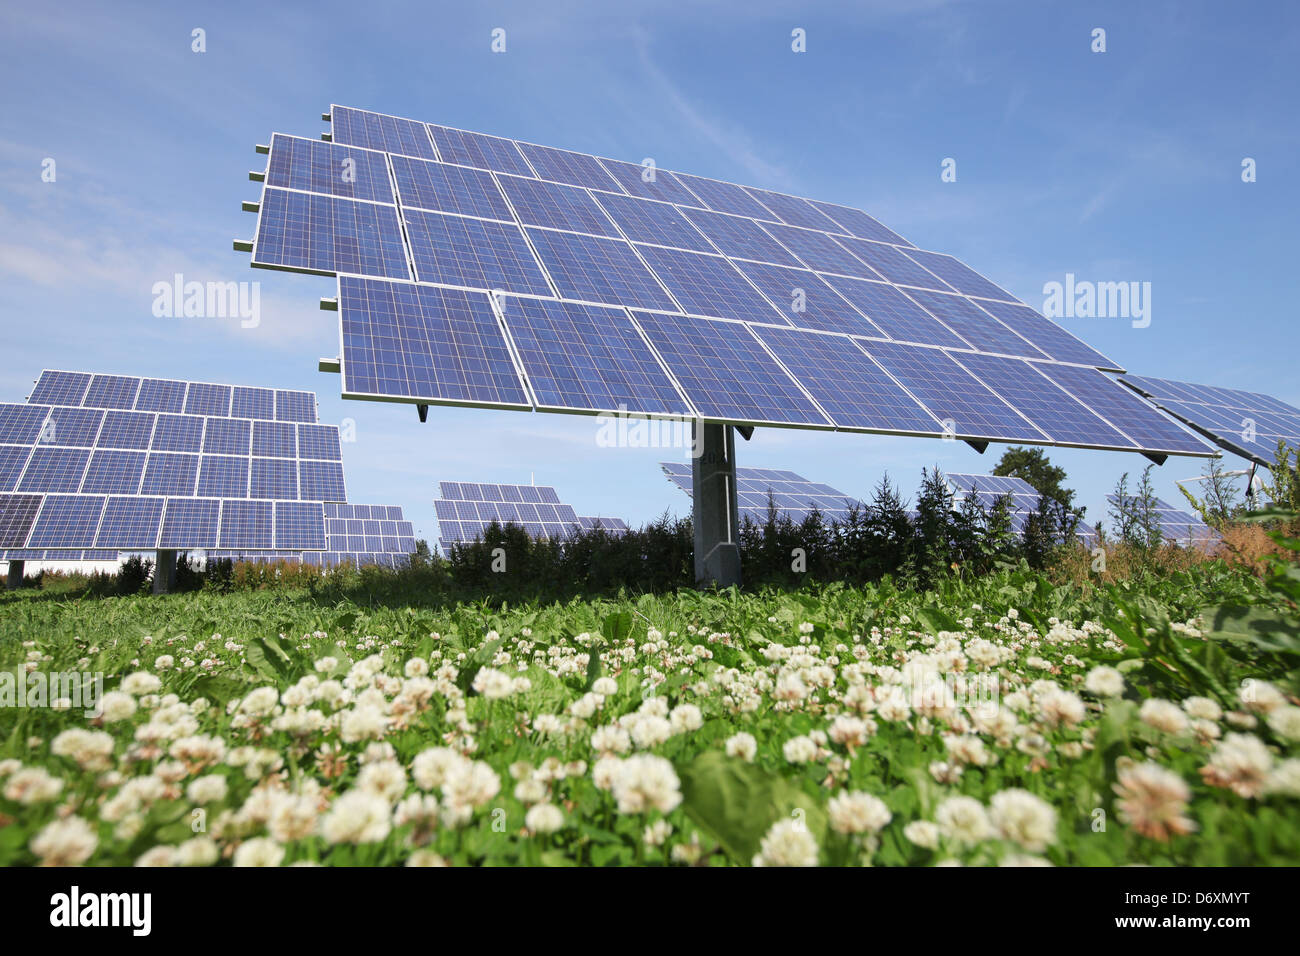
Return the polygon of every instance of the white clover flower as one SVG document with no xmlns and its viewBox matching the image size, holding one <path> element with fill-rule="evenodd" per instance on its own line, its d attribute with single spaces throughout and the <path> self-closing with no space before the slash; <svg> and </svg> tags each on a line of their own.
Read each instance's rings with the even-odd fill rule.
<svg viewBox="0 0 1300 956">
<path fill-rule="evenodd" d="M 1263 792 L 1272 768 L 1273 758 L 1261 740 L 1251 734 L 1229 733 L 1218 743 L 1207 764 L 1200 769 L 1201 777 L 1210 785 L 1229 789 L 1246 799 L 1255 798 Z"/>
<path fill-rule="evenodd" d="M 664 819 L 660 819 L 644 828 L 642 840 L 647 846 L 658 847 L 664 844 L 674 831 L 673 826 Z"/>
<path fill-rule="evenodd" d="M 197 836 L 185 841 L 175 848 L 174 866 L 210 866 L 218 861 L 220 854 L 219 847 L 212 839 L 206 836 Z"/>
<path fill-rule="evenodd" d="M 411 867 L 445 867 L 449 865 L 443 857 L 433 851 L 425 849 L 420 849 L 413 852 L 407 860 L 404 866 Z"/>
<path fill-rule="evenodd" d="M 845 791 L 832 798 L 828 804 L 828 814 L 832 829 L 841 834 L 878 833 L 892 818 L 892 813 L 884 802 L 875 796 L 859 791 Z"/>
<path fill-rule="evenodd" d="M 29 843 L 29 848 L 45 866 L 73 866 L 82 864 L 91 857 L 97 847 L 98 839 L 94 830 L 89 823 L 76 815 L 54 820 L 38 832 Z"/>
<path fill-rule="evenodd" d="M 752 762 L 756 754 L 757 746 L 755 738 L 747 732 L 739 732 L 726 740 L 724 745 L 726 756 L 742 759 L 747 762 Z"/>
<path fill-rule="evenodd" d="M 279 692 L 273 687 L 265 686 L 256 689 L 247 695 L 240 704 L 238 709 L 240 713 L 256 718 L 271 714 L 278 705 L 280 698 Z"/>
<path fill-rule="evenodd" d="M 1270 728 L 1279 736 L 1290 741 L 1300 740 L 1300 708 L 1291 704 L 1276 708 L 1268 714 L 1267 721 Z"/>
<path fill-rule="evenodd" d="M 626 729 L 617 725 L 606 725 L 596 729 L 591 738 L 591 747 L 599 753 L 626 753 L 631 747 L 631 737 Z"/>
<path fill-rule="evenodd" d="M 609 697 L 615 695 L 618 690 L 618 684 L 616 680 L 607 676 L 603 676 L 594 681 L 592 687 L 592 691 L 605 697 Z"/>
<path fill-rule="evenodd" d="M 1138 716 L 1141 721 L 1154 728 L 1170 734 L 1184 733 L 1189 727 L 1189 720 L 1181 708 L 1169 701 L 1157 698 L 1150 698 L 1143 702 L 1139 710 Z"/>
<path fill-rule="evenodd" d="M 926 849 L 934 849 L 938 847 L 941 835 L 941 831 L 938 825 L 929 821 L 917 820 L 909 823 L 903 828 L 903 836 L 916 846 Z"/>
<path fill-rule="evenodd" d="M 176 865 L 176 850 L 170 846 L 160 845 L 152 848 L 137 858 L 134 865 L 138 867 L 150 868 L 161 867 L 170 867 Z"/>
<path fill-rule="evenodd" d="M 1116 668 L 1100 665 L 1091 669 L 1086 676 L 1084 686 L 1089 693 L 1099 697 L 1116 697 L 1122 694 L 1124 689 L 1124 677 Z"/>
<path fill-rule="evenodd" d="M 120 690 L 137 697 L 148 694 L 156 693 L 161 687 L 161 680 L 155 675 L 145 671 L 137 671 L 124 678 L 120 685 Z"/>
<path fill-rule="evenodd" d="M 258 837 L 244 841 L 235 851 L 232 862 L 235 867 L 276 867 L 280 866 L 285 855 L 285 850 L 282 846 L 271 839 Z"/>
<path fill-rule="evenodd" d="M 681 801 L 680 782 L 670 761 L 661 757 L 648 754 L 637 754 L 618 763 L 611 774 L 610 785 L 620 813 L 642 813 L 652 809 L 665 813 L 675 808 Z"/>
<path fill-rule="evenodd" d="M 337 798 L 321 821 L 321 833 L 330 844 L 347 843 L 357 844 L 381 841 L 387 837 L 391 828 L 389 800 L 375 793 L 354 788 Z"/>
<path fill-rule="evenodd" d="M 792 738 L 783 745 L 783 755 L 788 762 L 795 763 L 807 763 L 816 759 L 818 752 L 817 744 L 808 736 L 802 735 Z"/>
<path fill-rule="evenodd" d="M 990 801 L 989 818 L 999 836 L 1016 843 L 1029 852 L 1040 852 L 1056 841 L 1057 814 L 1055 810 L 1041 798 L 1021 789 L 1013 788 L 996 793 Z"/>
<path fill-rule="evenodd" d="M 197 778 L 189 784 L 186 790 L 187 797 L 195 804 L 203 805 L 218 802 L 224 800 L 228 791 L 227 781 L 224 775 L 212 774 Z"/>
<path fill-rule="evenodd" d="M 1218 721 L 1223 718 L 1223 711 L 1219 704 L 1211 698 L 1200 696 L 1193 696 L 1185 699 L 1182 703 L 1183 710 L 1192 718 L 1201 720 Z"/>
<path fill-rule="evenodd" d="M 448 747 L 435 747 L 423 751 L 415 757 L 412 763 L 412 774 L 416 783 L 421 789 L 428 790 L 442 787 L 448 776 L 454 772 L 458 772 L 463 765 L 468 762 L 464 756 Z"/>
<path fill-rule="evenodd" d="M 1244 681 L 1238 692 L 1238 698 L 1246 710 L 1259 714 L 1267 714 L 1278 708 L 1287 704 L 1286 697 L 1279 689 L 1269 682 L 1252 679 Z"/>
<path fill-rule="evenodd" d="M 8 777 L 3 792 L 5 798 L 27 806 L 51 801 L 57 798 L 63 789 L 63 781 L 51 775 L 43 768 L 32 767 L 17 770 Z"/>
<path fill-rule="evenodd" d="M 840 745 L 852 748 L 864 746 L 876 730 L 875 722 L 859 717 L 846 715 L 842 715 L 835 718 L 826 733 L 830 740 Z"/>
<path fill-rule="evenodd" d="M 629 731 L 632 740 L 639 749 L 650 749 L 663 743 L 672 736 L 673 728 L 671 723 L 663 717 L 651 715 L 637 715 L 637 719 L 630 724 Z"/>
<path fill-rule="evenodd" d="M 358 788 L 378 794 L 390 803 L 396 802 L 405 792 L 407 783 L 404 769 L 396 760 L 385 759 L 366 764 L 359 773 L 356 782 Z"/>
<path fill-rule="evenodd" d="M 174 655 L 164 654 L 159 656 L 154 660 L 154 665 L 157 670 L 168 670 L 174 668 Z"/>
<path fill-rule="evenodd" d="M 534 833 L 544 834 L 556 832 L 565 825 L 565 819 L 563 811 L 552 803 L 540 803 L 530 807 L 525 816 L 525 825 L 527 829 Z"/>
<path fill-rule="evenodd" d="M 800 821 L 792 819 L 782 819 L 773 824 L 762 839 L 759 852 L 753 859 L 753 866 L 774 867 L 812 867 L 818 864 L 818 846 L 807 826 Z"/>
<path fill-rule="evenodd" d="M 703 718 L 700 709 L 692 704 L 682 704 L 672 710 L 669 718 L 674 733 L 678 734 L 697 730 L 702 726 Z"/>
<path fill-rule="evenodd" d="M 1279 762 L 1275 768 L 1271 770 L 1266 780 L 1264 789 L 1266 793 L 1280 795 L 1294 798 L 1300 796 L 1300 758 L 1289 758 Z"/>
<path fill-rule="evenodd" d="M 510 696 L 515 692 L 514 681 L 508 674 L 491 667 L 481 667 L 475 676 L 472 687 L 477 693 L 488 699 L 502 699 Z"/>
<path fill-rule="evenodd" d="M 973 846 L 993 836 L 993 828 L 983 805 L 972 797 L 959 795 L 947 798 L 939 804 L 935 811 L 935 823 L 943 836 L 963 846 Z"/>
<path fill-rule="evenodd" d="M 99 700 L 99 708 L 102 714 L 102 718 L 105 723 L 113 723 L 129 719 L 137 712 L 137 702 L 131 695 L 118 691 L 113 691 L 104 694 Z"/>
</svg>

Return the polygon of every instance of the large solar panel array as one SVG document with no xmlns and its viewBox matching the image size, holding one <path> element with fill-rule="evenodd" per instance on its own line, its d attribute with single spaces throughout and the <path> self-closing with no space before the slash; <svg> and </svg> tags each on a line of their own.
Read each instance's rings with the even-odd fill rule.
<svg viewBox="0 0 1300 956">
<path fill-rule="evenodd" d="M 253 265 L 337 274 L 344 397 L 592 413 L 686 415 L 716 421 L 1202 455 L 1209 447 L 1098 370 L 1117 365 L 951 256 L 919 249 L 858 209 L 335 105 L 328 143 L 275 134 L 272 140 L 253 252 Z"/>
<path fill-rule="evenodd" d="M 1037 512 L 1042 498 L 1041 493 L 1026 481 L 1018 477 L 975 474 L 950 474 L 944 474 L 954 494 L 954 507 L 958 507 L 966 496 L 973 493 L 981 505 L 987 510 L 992 510 L 999 499 L 1008 498 L 1012 532 L 1023 535 L 1030 516 Z M 1089 547 L 1095 546 L 1099 539 L 1095 528 L 1080 519 L 1076 526 L 1075 532 L 1080 541 Z"/>
<path fill-rule="evenodd" d="M 1220 536 L 1200 518 L 1157 498 L 1154 502 L 1153 509 L 1160 528 L 1162 541 L 1175 543 L 1185 547 L 1194 546 L 1204 548 L 1210 547 Z M 1106 496 L 1110 505 L 1118 505 L 1118 497 L 1112 494 Z"/>
<path fill-rule="evenodd" d="M 768 521 L 770 504 L 774 503 L 779 514 L 798 524 L 817 510 L 825 520 L 843 522 L 847 520 L 850 507 L 866 508 L 864 503 L 828 485 L 811 481 L 791 471 L 746 467 L 736 468 L 737 507 L 739 520 L 762 525 Z M 661 467 L 670 480 L 689 495 L 693 495 L 691 465 L 677 462 L 661 462 Z"/>
<path fill-rule="evenodd" d="M 441 481 L 439 485 L 440 496 L 434 502 L 439 531 L 439 544 L 445 553 L 453 544 L 467 544 L 479 539 L 492 523 L 520 525 L 530 537 L 561 539 L 569 537 L 577 530 L 590 531 L 598 526 L 611 534 L 625 534 L 629 526 L 621 519 L 578 515 L 572 506 L 562 502 L 554 487 L 545 486 Z"/>
<path fill-rule="evenodd" d="M 316 397 L 311 392 L 45 369 L 25 404 L 0 404 L 0 558 L 47 561 L 114 560 L 121 551 L 204 550 L 212 557 L 263 554 L 281 558 L 331 550 L 326 509 L 347 506 L 339 429 L 317 422 Z M 408 525 L 404 536 L 393 530 L 390 539 L 400 547 L 338 548 L 356 554 L 399 550 L 414 539 Z"/>
<path fill-rule="evenodd" d="M 1278 442 L 1283 440 L 1292 450 L 1300 446 L 1300 409 L 1271 396 L 1260 393 L 1139 376 L 1126 375 L 1122 381 L 1180 420 L 1204 434 L 1229 451 L 1270 468 L 1275 465 Z"/>
</svg>

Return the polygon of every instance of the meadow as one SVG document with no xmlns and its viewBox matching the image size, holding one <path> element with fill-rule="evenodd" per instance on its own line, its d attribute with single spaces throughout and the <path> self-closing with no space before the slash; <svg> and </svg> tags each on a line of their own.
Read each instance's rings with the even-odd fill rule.
<svg viewBox="0 0 1300 956">
<path fill-rule="evenodd" d="M 335 580 L 258 582 L 245 570 L 239 586 L 167 595 L 96 596 L 56 585 L 0 594 L 0 671 L 103 673 L 103 693 L 93 716 L 66 700 L 0 708 L 0 864 L 179 865 L 1262 865 L 1300 862 L 1300 627 L 1296 567 L 1273 557 L 1262 573 L 1212 560 L 1075 581 L 1018 565 L 903 587 L 892 581 L 733 591 L 513 599 L 427 588 L 414 573 L 368 572 Z"/>
</svg>

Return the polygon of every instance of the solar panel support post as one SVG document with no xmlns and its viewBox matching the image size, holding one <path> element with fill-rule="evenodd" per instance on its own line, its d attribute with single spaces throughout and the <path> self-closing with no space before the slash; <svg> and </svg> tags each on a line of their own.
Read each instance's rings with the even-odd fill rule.
<svg viewBox="0 0 1300 956">
<path fill-rule="evenodd" d="M 11 590 L 15 590 L 22 587 L 24 576 L 24 561 L 20 560 L 9 560 L 8 564 L 7 579 L 7 588 Z"/>
<path fill-rule="evenodd" d="M 177 551 L 172 549 L 159 549 L 155 555 L 155 563 L 153 575 L 153 593 L 158 594 L 170 593 L 175 588 L 177 565 Z"/>
<path fill-rule="evenodd" d="M 692 425 L 694 455 L 692 461 L 694 560 L 696 585 L 715 585 L 721 588 L 740 585 L 742 581 L 740 553 L 736 535 L 738 523 L 734 445 L 734 428 L 729 425 L 696 421 Z"/>
</svg>

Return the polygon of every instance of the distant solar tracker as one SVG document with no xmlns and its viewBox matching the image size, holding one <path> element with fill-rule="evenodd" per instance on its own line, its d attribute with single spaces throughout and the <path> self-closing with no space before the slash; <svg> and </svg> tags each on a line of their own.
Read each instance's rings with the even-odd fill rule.
<svg viewBox="0 0 1300 956">
<path fill-rule="evenodd" d="M 1019 535 L 1023 534 L 1030 516 L 1038 511 L 1042 497 L 1041 493 L 1026 481 L 1015 476 L 999 476 L 976 474 L 955 474 L 949 473 L 944 475 L 954 493 L 954 507 L 958 507 L 967 495 L 973 493 L 981 505 L 987 510 L 992 509 L 1000 498 L 1008 498 L 1011 530 Z M 1076 524 L 1075 533 L 1084 546 L 1093 547 L 1098 543 L 1099 537 L 1094 527 L 1081 520 Z"/>
<path fill-rule="evenodd" d="M 439 531 L 439 544 L 445 553 L 452 545 L 470 543 L 481 538 L 492 522 L 521 526 L 531 537 L 563 540 L 578 530 L 591 530 L 597 523 L 611 534 L 625 534 L 629 526 L 620 518 L 579 517 L 573 507 L 562 502 L 554 487 L 544 486 L 441 481 L 439 485 L 439 497 L 434 502 Z"/>
<path fill-rule="evenodd" d="M 736 469 L 738 514 L 742 522 L 747 519 L 756 524 L 765 524 L 769 516 L 769 504 L 774 503 L 779 514 L 797 523 L 810 516 L 815 507 L 826 521 L 846 521 L 850 507 L 865 508 L 864 503 L 828 485 L 813 482 L 791 471 L 744 467 Z M 670 480 L 689 495 L 693 495 L 692 471 L 689 463 L 661 462 L 661 467 Z"/>
<path fill-rule="evenodd" d="M 1199 518 L 1160 499 L 1154 499 L 1153 510 L 1159 525 L 1162 541 L 1175 543 L 1184 547 L 1197 547 L 1204 548 L 1212 545 L 1218 538 L 1217 532 Z M 1116 505 L 1120 502 L 1116 495 L 1109 494 L 1106 500 L 1112 505 Z"/>
<path fill-rule="evenodd" d="M 314 393 L 53 370 L 44 370 L 26 403 L 0 406 L 0 558 L 18 560 L 112 560 L 119 552 L 157 550 L 206 550 L 215 555 L 248 551 L 298 559 L 306 552 L 409 554 L 414 549 L 413 532 L 396 507 L 346 505 L 338 427 L 318 423 Z M 364 538 L 335 540 L 326 527 L 327 513 L 342 508 L 384 509 L 383 520 L 364 532 Z"/>
<path fill-rule="evenodd" d="M 1119 380 L 1152 401 L 1177 419 L 1210 438 L 1226 450 L 1269 468 L 1275 466 L 1278 441 L 1283 441 L 1293 449 L 1300 447 L 1300 409 L 1268 395 L 1254 392 L 1130 375 Z"/>
<path fill-rule="evenodd" d="M 977 444 L 998 441 L 1124 449 L 1162 456 L 1207 454 L 1210 448 L 1094 371 L 1119 367 L 952 256 L 917 248 L 858 209 L 335 105 L 327 150 L 309 150 L 295 137 L 272 137 L 253 253 L 254 264 L 336 273 L 343 348 L 337 362 L 345 397 L 598 413 L 604 401 L 573 384 L 585 373 L 619 380 L 605 395 L 626 389 L 629 414 L 663 414 L 672 407 L 709 422 L 947 435 Z M 502 292 L 539 302 L 538 315 L 606 305 L 586 318 L 607 325 L 615 351 L 579 356 L 585 369 L 558 369 L 553 357 L 566 351 L 528 324 L 517 337 Z M 842 360 L 826 367 L 778 359 L 766 338 L 769 326 L 833 334 Z M 327 176 L 352 150 L 364 175 L 341 187 Z M 397 192 L 390 197 L 374 159 L 375 151 L 385 156 Z M 786 354 L 809 355 L 785 337 Z M 872 402 L 881 389 L 892 396 L 884 406 Z"/>
</svg>

